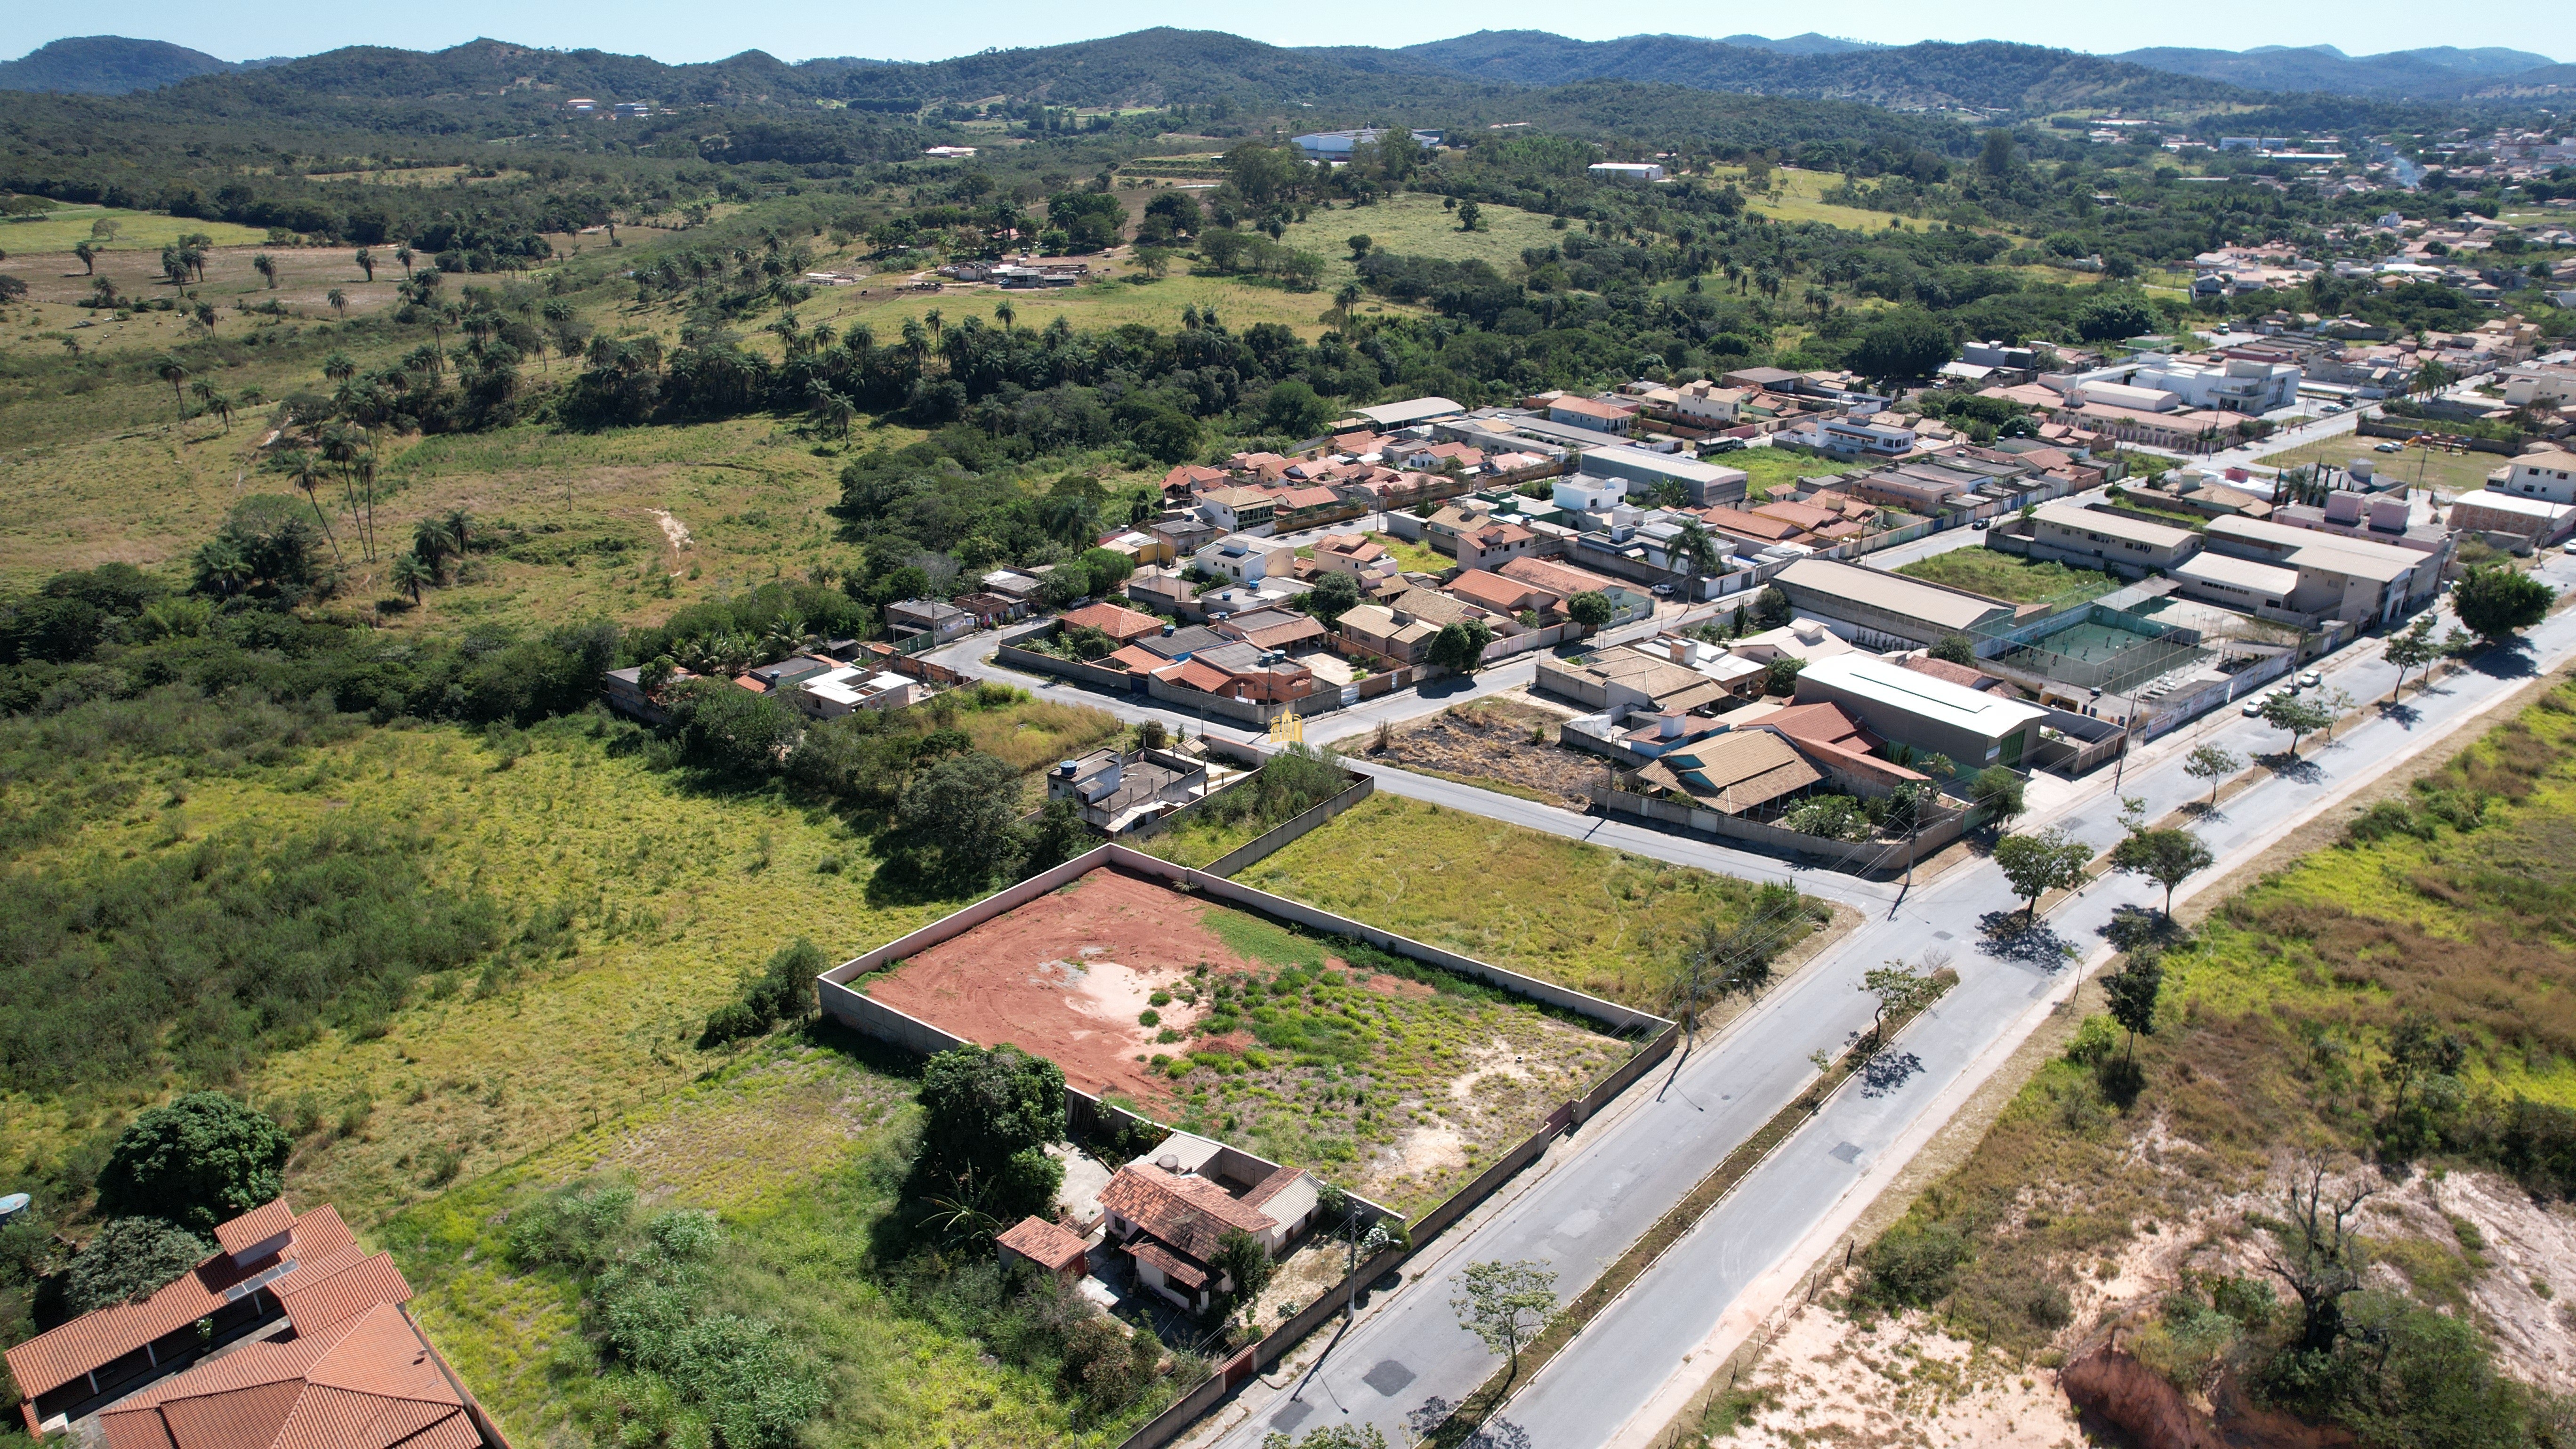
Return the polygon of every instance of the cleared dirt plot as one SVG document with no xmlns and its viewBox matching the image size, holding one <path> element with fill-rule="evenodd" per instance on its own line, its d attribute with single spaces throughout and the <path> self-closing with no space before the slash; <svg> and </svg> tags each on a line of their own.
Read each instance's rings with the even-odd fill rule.
<svg viewBox="0 0 2576 1449">
<path fill-rule="evenodd" d="M 867 996 L 976 1043 L 1012 1043 L 1056 1062 L 1076 1088 L 1131 1103 L 1173 1125 L 1240 1143 L 1270 1159 L 1309 1167 L 1370 1197 L 1411 1211 L 1438 1200 L 1621 1059 L 1628 1045 L 1477 982 L 1211 902 L 1148 879 L 1103 869 L 865 979 Z"/>
<path fill-rule="evenodd" d="M 1390 733 L 1382 746 L 1373 739 L 1354 741 L 1346 749 L 1361 758 L 1579 811 L 1590 807 L 1586 787 L 1600 785 L 1607 774 L 1604 759 L 1558 743 L 1558 729 L 1567 715 L 1510 699 L 1494 698 L 1455 705 L 1422 722 Z"/>
</svg>

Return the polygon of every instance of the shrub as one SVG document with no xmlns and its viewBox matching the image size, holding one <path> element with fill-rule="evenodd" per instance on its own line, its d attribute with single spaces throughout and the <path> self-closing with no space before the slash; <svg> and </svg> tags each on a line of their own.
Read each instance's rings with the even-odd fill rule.
<svg viewBox="0 0 2576 1449">
<path fill-rule="evenodd" d="M 1857 1301 L 1888 1308 L 1926 1307 L 1950 1291 L 1958 1271 L 1971 1256 L 1967 1242 L 1955 1228 L 1942 1222 L 1925 1225 L 1898 1224 L 1862 1254 L 1863 1278 L 1854 1296 Z"/>
<path fill-rule="evenodd" d="M 701 1046 L 711 1046 L 767 1032 L 774 1022 L 800 1023 L 813 1013 L 815 1001 L 814 979 L 829 966 L 819 948 L 807 938 L 800 937 L 774 954 L 759 973 L 745 972 L 738 982 L 738 998 L 712 1011 L 702 1031 Z"/>
</svg>

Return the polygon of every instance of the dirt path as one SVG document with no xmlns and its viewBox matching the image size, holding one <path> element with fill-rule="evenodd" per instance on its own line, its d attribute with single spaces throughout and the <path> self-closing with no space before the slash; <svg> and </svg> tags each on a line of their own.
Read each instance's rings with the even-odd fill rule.
<svg viewBox="0 0 2576 1449">
<path fill-rule="evenodd" d="M 689 549 L 692 540 L 689 528 L 669 510 L 657 508 L 651 511 L 670 546 L 675 557 Z"/>
</svg>

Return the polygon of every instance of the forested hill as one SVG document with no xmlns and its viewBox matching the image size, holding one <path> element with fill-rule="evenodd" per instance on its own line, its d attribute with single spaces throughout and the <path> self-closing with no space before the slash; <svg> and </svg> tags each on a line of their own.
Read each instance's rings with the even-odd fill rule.
<svg viewBox="0 0 2576 1449">
<path fill-rule="evenodd" d="M 2234 86 L 2074 52 L 1994 41 L 1863 48 L 1832 54 L 1804 54 L 1682 37 L 1641 35 L 1600 42 L 1577 41 L 1538 31 L 1487 32 L 1409 47 L 1399 53 L 1427 67 L 1473 79 L 1543 85 L 1601 77 L 1800 97 L 1855 100 L 1890 106 L 1959 106 L 2036 113 L 2067 106 L 2202 104 L 2245 97 Z"/>
<path fill-rule="evenodd" d="M 110 36 L 58 39 L 14 61 L 0 62 L 0 90 L 98 94 L 119 94 L 162 87 L 196 76 L 231 72 L 241 67 L 211 55 L 166 42 Z"/>
<path fill-rule="evenodd" d="M 2164 46 L 2122 53 L 2109 58 L 2256 89 L 2397 97 L 2454 98 L 2526 78 L 2533 72 L 2556 66 L 2549 56 L 2501 47 L 2469 49 L 2441 46 L 2352 58 L 2331 46 L 2264 47 L 2242 52 Z"/>
</svg>

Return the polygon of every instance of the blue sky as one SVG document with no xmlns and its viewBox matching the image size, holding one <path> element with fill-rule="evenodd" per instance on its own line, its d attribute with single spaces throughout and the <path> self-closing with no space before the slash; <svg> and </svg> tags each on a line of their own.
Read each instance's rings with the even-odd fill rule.
<svg viewBox="0 0 2576 1449">
<path fill-rule="evenodd" d="M 1590 40 L 1650 29 L 1715 36 L 1744 31 L 1782 35 L 1810 29 L 1883 43 L 1994 38 L 2104 52 L 2161 44 L 2249 46 L 2331 43 L 2357 55 L 2405 44 L 2499 45 L 2576 59 L 2576 5 L 2476 7 L 2461 14 L 2486 21 L 2477 34 L 2437 34 L 2422 6 L 2390 0 L 2292 0 L 2227 12 L 2225 27 L 2174 23 L 2206 12 L 2147 6 L 2069 5 L 2057 0 L 1981 0 L 1978 4 L 1856 0 L 1817 9 L 1652 12 L 1509 0 L 1416 0 L 1393 11 L 1362 0 L 1311 0 L 1299 5 L 1230 6 L 1145 0 L 1104 8 L 998 0 L 972 5 L 820 5 L 779 0 L 729 0 L 713 8 L 671 0 L 565 0 L 543 5 L 466 0 L 427 6 L 352 5 L 342 0 L 284 0 L 239 8 L 162 0 L 109 0 L 68 8 L 26 2 L 0 15 L 0 56 L 14 56 L 65 34 L 113 34 L 167 40 L 227 58 L 304 54 L 362 42 L 428 50 L 483 36 L 554 47 L 590 46 L 677 62 L 710 60 L 756 47 L 790 61 L 826 54 L 933 60 L 997 46 L 1049 45 L 1157 25 L 1223 30 L 1277 44 L 1409 44 L 1484 29 L 1542 29 Z M 2524 22 L 2506 33 L 2492 21 L 2516 13 Z"/>
</svg>

